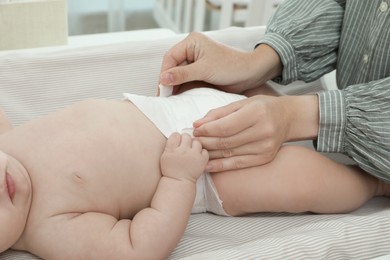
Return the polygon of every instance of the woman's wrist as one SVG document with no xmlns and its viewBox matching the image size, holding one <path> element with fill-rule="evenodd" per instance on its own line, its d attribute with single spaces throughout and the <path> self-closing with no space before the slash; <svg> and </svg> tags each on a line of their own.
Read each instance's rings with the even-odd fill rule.
<svg viewBox="0 0 390 260">
<path fill-rule="evenodd" d="M 252 63 L 253 61 L 253 67 L 256 68 L 257 73 L 259 76 L 257 86 L 263 85 L 264 83 L 281 75 L 283 67 L 281 60 L 278 53 L 271 47 L 265 44 L 261 44 L 255 48 L 252 54 L 253 58 Z"/>
<path fill-rule="evenodd" d="M 302 96 L 284 96 L 279 98 L 283 98 L 283 104 L 288 114 L 287 126 L 286 141 L 313 140 L 317 138 L 318 134 L 319 126 L 319 112 L 318 95 L 304 95 Z"/>
</svg>

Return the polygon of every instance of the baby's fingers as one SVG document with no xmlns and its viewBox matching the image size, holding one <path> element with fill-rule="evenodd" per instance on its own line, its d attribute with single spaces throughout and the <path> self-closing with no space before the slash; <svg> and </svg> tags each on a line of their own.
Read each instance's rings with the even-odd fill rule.
<svg viewBox="0 0 390 260">
<path fill-rule="evenodd" d="M 188 134 L 181 134 L 181 140 L 180 147 L 187 148 L 191 148 L 192 144 L 192 137 Z"/>
<path fill-rule="evenodd" d="M 165 151 L 172 151 L 176 149 L 176 148 L 180 146 L 181 142 L 181 135 L 178 133 L 173 133 L 168 139 L 166 143 Z"/>
<path fill-rule="evenodd" d="M 194 139 L 192 141 L 192 148 L 197 151 L 201 152 L 203 148 L 202 145 L 198 140 Z"/>
</svg>

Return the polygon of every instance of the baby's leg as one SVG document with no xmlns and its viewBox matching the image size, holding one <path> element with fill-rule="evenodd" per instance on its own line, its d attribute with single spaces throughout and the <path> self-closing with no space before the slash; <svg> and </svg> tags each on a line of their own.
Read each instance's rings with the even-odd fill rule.
<svg viewBox="0 0 390 260">
<path fill-rule="evenodd" d="M 316 152 L 303 147 L 295 146 L 283 146 L 273 161 L 265 165 L 251 168 L 211 174 L 223 204 L 223 207 L 228 214 L 235 216 L 258 212 L 288 212 L 295 213 L 309 211 L 319 213 L 339 213 L 348 212 L 358 208 L 373 196 L 382 195 L 384 190 L 388 190 L 390 185 L 381 183 L 380 181 L 354 166 L 346 166 L 335 162 Z"/>
</svg>

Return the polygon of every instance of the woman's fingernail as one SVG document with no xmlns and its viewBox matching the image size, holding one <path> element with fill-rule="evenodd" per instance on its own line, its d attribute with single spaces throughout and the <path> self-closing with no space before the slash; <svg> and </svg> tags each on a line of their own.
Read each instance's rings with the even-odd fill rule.
<svg viewBox="0 0 390 260">
<path fill-rule="evenodd" d="M 206 171 L 212 171 L 213 168 L 212 163 L 211 165 L 210 163 L 206 165 Z"/>
<path fill-rule="evenodd" d="M 202 118 L 200 119 L 199 119 L 193 122 L 193 127 L 195 128 L 199 128 L 202 124 L 202 122 L 203 118 Z"/>
<path fill-rule="evenodd" d="M 173 80 L 173 74 L 169 72 L 165 72 L 167 73 L 163 73 L 161 76 L 161 80 L 164 84 L 168 85 L 172 84 Z"/>
<path fill-rule="evenodd" d="M 195 136 L 199 136 L 199 134 L 200 134 L 198 129 L 195 128 L 193 131 L 193 135 Z"/>
</svg>

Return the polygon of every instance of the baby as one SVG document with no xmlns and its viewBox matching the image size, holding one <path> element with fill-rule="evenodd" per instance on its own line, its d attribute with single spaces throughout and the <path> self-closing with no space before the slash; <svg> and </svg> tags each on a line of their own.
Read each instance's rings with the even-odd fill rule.
<svg viewBox="0 0 390 260">
<path fill-rule="evenodd" d="M 389 186 L 355 167 L 338 164 L 308 149 L 289 145 L 283 146 L 272 162 L 262 166 L 214 174 L 203 173 L 209 156 L 197 140 L 184 132 L 191 133 L 192 122 L 204 116 L 208 110 L 239 100 L 246 97 L 208 89 L 195 89 L 173 97 L 148 97 L 126 94 L 123 101 L 103 100 L 87 100 L 4 132 L 0 137 L 0 242 L 0 252 L 9 248 L 28 251 L 44 259 L 161 259 L 167 257 L 179 242 L 191 213 L 208 212 L 223 215 L 239 216 L 256 212 L 303 212 L 334 213 L 354 210 L 374 196 L 388 195 Z M 6 131 L 8 125 L 4 121 L 0 126 Z"/>
</svg>

